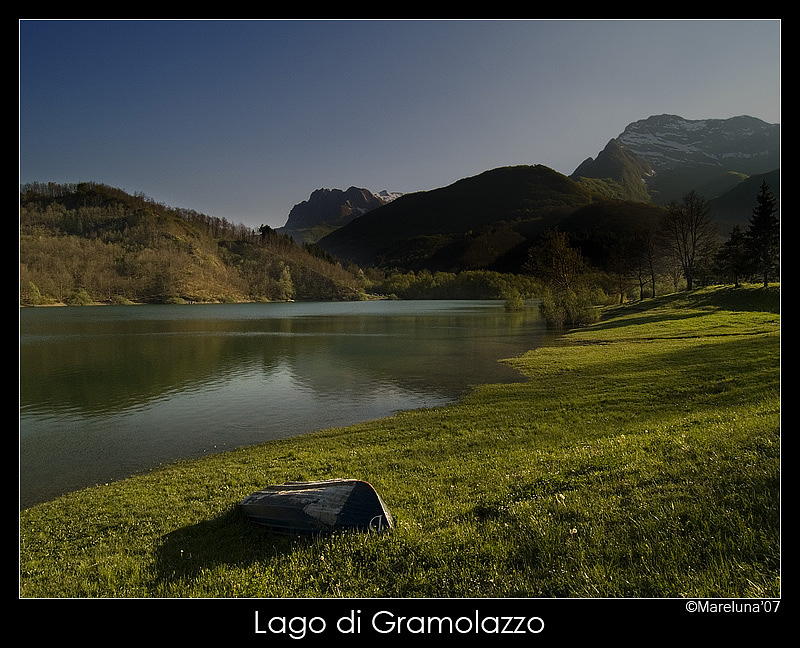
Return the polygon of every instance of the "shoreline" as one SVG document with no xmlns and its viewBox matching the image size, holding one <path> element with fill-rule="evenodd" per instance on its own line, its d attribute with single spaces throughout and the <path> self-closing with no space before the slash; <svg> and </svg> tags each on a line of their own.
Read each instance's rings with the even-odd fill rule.
<svg viewBox="0 0 800 648">
<path fill-rule="evenodd" d="M 567 332 L 565 344 L 538 348 L 506 361 L 527 377 L 522 383 L 481 385 L 453 404 L 400 412 L 389 417 L 166 465 L 147 474 L 69 494 L 20 512 L 20 597 L 225 598 L 560 598 L 774 598 L 780 596 L 780 315 L 777 294 L 717 289 L 697 291 L 644 304 L 610 309 L 600 324 Z M 237 503 L 269 483 L 355 477 L 373 484 L 397 522 L 392 534 L 322 537 L 306 542 L 265 533 L 246 524 Z"/>
</svg>

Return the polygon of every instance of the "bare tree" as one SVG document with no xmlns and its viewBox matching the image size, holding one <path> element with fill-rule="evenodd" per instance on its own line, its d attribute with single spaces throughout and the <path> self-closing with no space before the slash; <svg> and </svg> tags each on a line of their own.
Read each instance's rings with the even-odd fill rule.
<svg viewBox="0 0 800 648">
<path fill-rule="evenodd" d="M 710 217 L 710 204 L 696 192 L 692 190 L 684 196 L 681 203 L 673 201 L 668 205 L 666 214 L 661 224 L 660 237 L 662 244 L 679 264 L 688 290 L 693 288 L 696 275 L 704 262 L 712 256 L 717 246 L 717 227 Z"/>
<path fill-rule="evenodd" d="M 542 234 L 540 243 L 530 251 L 530 257 L 524 268 L 530 272 L 552 286 L 559 291 L 564 291 L 573 288 L 585 275 L 587 268 L 586 262 L 579 250 L 570 246 L 567 234 L 556 229 L 549 229 Z"/>
</svg>

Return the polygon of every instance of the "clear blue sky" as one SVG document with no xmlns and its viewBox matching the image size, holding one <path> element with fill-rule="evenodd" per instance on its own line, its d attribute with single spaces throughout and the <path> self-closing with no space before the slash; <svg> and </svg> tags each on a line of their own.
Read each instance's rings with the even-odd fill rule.
<svg viewBox="0 0 800 648">
<path fill-rule="evenodd" d="M 283 226 L 290 209 L 316 189 L 358 187 L 405 192 L 433 189 L 497 166 L 541 163 L 567 175 L 633 121 L 668 112 L 690 119 L 723 118 L 746 114 L 780 124 L 780 20 L 746 21 L 387 21 L 359 20 L 151 21 L 24 20 L 20 23 L 19 182 L 98 182 L 144 194 L 171 207 L 183 207 L 248 225 Z"/>
</svg>

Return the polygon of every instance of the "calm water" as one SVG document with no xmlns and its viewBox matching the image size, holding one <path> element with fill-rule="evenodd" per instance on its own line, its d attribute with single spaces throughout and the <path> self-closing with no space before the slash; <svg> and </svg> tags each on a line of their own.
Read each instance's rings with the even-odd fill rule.
<svg viewBox="0 0 800 648">
<path fill-rule="evenodd" d="M 506 313 L 501 302 L 447 301 L 380 301 L 376 302 L 43 308 L 20 309 L 20 504 L 23 508 L 72 490 L 125 477 L 176 460 L 385 416 L 397 410 L 442 404 L 459 397 L 477 383 L 519 381 L 520 375 L 497 360 L 518 354 L 550 339 L 535 307 L 520 313 Z"/>
</svg>

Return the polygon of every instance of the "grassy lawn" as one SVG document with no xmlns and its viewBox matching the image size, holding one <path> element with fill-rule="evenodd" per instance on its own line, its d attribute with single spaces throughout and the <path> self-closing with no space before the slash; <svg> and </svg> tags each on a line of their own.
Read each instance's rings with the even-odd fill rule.
<svg viewBox="0 0 800 648">
<path fill-rule="evenodd" d="M 177 463 L 138 477 L 77 492 L 20 512 L 20 597 L 217 597 L 457 597 L 780 597 L 780 335 L 779 290 L 754 287 L 706 289 L 609 309 L 597 325 L 566 333 L 560 343 L 506 361 L 529 378 L 523 383 L 481 386 L 460 402 L 445 407 L 404 412 L 385 419 Z M 240 499 L 270 483 L 338 477 L 360 478 L 373 483 L 397 521 L 393 533 L 380 535 L 354 534 L 308 540 L 279 537 L 247 523 L 236 508 Z"/>
</svg>

